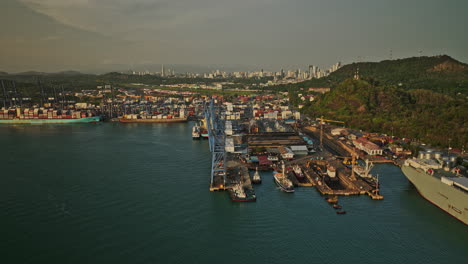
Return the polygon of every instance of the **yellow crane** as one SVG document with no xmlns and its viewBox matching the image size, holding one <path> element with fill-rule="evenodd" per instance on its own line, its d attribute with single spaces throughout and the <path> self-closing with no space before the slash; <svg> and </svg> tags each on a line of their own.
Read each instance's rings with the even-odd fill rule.
<svg viewBox="0 0 468 264">
<path fill-rule="evenodd" d="M 323 126 L 324 122 L 328 122 L 341 123 L 344 127 L 345 122 L 341 121 L 335 120 L 324 119 L 322 115 L 320 118 L 316 118 L 316 120 L 320 121 L 320 145 L 323 150 Z"/>
</svg>

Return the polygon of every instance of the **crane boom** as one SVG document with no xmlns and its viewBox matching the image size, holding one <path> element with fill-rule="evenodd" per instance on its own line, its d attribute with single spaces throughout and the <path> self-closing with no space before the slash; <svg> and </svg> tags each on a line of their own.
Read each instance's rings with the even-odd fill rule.
<svg viewBox="0 0 468 264">
<path fill-rule="evenodd" d="M 317 118 L 315 119 L 320 121 L 321 128 L 320 131 L 320 145 L 323 150 L 323 125 L 324 121 L 329 122 L 342 123 L 344 127 L 345 122 L 341 121 L 335 120 L 324 119 L 322 115 L 320 118 Z"/>
</svg>

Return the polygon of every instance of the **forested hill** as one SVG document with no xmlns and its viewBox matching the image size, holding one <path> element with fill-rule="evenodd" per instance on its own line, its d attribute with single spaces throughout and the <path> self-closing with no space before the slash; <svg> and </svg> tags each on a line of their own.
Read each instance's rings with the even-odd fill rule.
<svg viewBox="0 0 468 264">
<path fill-rule="evenodd" d="M 399 87 L 405 90 L 418 89 L 425 89 L 441 93 L 452 96 L 459 96 L 458 92 L 468 97 L 468 65 L 460 62 L 446 55 L 441 56 L 425 57 L 416 57 L 394 60 L 387 60 L 379 62 L 364 62 L 345 65 L 335 72 L 324 78 L 311 80 L 295 84 L 289 85 L 278 86 L 277 89 L 292 89 L 305 88 L 317 86 L 329 86 L 334 87 L 345 80 L 354 76 L 355 72 L 359 69 L 360 78 L 378 85 L 391 85 Z"/>
<path fill-rule="evenodd" d="M 464 98 L 456 98 L 428 90 L 420 89 L 405 90 L 399 87 L 389 86 L 377 86 L 366 81 L 348 79 L 335 87 L 332 91 L 317 98 L 315 102 L 310 102 L 303 108 L 303 112 L 312 116 L 325 116 L 326 118 L 345 121 L 348 127 L 370 131 L 391 134 L 401 137 L 407 137 L 419 139 L 423 142 L 438 146 L 447 146 L 449 137 L 453 147 L 461 148 L 468 140 L 468 101 Z"/>
</svg>

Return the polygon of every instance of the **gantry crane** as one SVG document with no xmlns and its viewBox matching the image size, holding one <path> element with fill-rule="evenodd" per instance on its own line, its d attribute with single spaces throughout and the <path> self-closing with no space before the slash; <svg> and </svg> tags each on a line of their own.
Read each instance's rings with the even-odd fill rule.
<svg viewBox="0 0 468 264">
<path fill-rule="evenodd" d="M 320 121 L 320 146 L 323 150 L 323 126 L 324 122 L 331 122 L 338 123 L 342 123 L 344 127 L 345 122 L 341 121 L 325 119 L 321 116 L 322 117 L 315 119 Z"/>
</svg>

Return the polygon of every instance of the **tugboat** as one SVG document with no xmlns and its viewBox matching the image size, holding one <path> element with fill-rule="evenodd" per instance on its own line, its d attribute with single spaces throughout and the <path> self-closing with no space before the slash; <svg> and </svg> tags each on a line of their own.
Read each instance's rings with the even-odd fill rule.
<svg viewBox="0 0 468 264">
<path fill-rule="evenodd" d="M 228 189 L 231 200 L 235 202 L 245 202 L 256 201 L 256 196 L 252 189 L 246 190 L 246 189 L 242 180 L 242 175 L 240 178 L 240 182 L 236 183 L 232 188 Z"/>
<path fill-rule="evenodd" d="M 290 193 L 295 192 L 294 187 L 292 183 L 287 177 L 285 173 L 285 166 L 283 162 L 282 164 L 282 172 L 278 172 L 274 171 L 274 179 L 275 183 L 279 186 L 282 191 Z"/>
<path fill-rule="evenodd" d="M 192 138 L 195 139 L 199 140 L 201 136 L 200 133 L 200 126 L 199 128 L 198 124 L 195 124 L 192 129 Z"/>
<path fill-rule="evenodd" d="M 256 184 L 260 184 L 262 181 L 258 171 L 258 167 L 256 167 L 256 170 L 253 176 L 252 183 Z"/>
<path fill-rule="evenodd" d="M 325 198 L 328 203 L 335 204 L 338 202 L 338 196 L 329 196 L 331 197 L 327 197 Z"/>
</svg>

